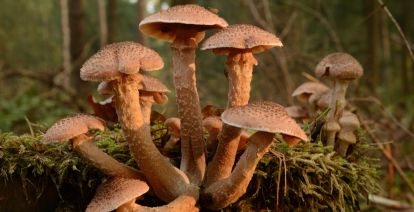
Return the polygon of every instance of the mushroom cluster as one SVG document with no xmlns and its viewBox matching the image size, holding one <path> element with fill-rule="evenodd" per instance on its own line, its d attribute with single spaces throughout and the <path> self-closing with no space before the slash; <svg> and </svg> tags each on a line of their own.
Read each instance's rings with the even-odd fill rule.
<svg viewBox="0 0 414 212">
<path fill-rule="evenodd" d="M 320 82 L 306 82 L 297 87 L 291 95 L 299 101 L 306 104 L 308 115 L 314 118 L 321 111 L 328 109 L 327 118 L 325 125 L 326 133 L 326 145 L 334 147 L 339 154 L 344 157 L 347 155 L 348 146 L 357 143 L 355 131 L 361 126 L 357 116 L 350 111 L 346 110 L 346 93 L 348 86 L 351 81 L 359 79 L 363 73 L 363 69 L 359 62 L 352 56 L 346 53 L 340 52 L 336 52 L 325 56 L 317 65 L 315 69 L 315 73 L 317 77 L 330 79 L 332 87 L 331 88 Z M 300 113 L 292 109 L 299 106 L 291 106 L 291 113 L 292 117 L 303 119 L 308 116 L 300 116 Z"/>
<path fill-rule="evenodd" d="M 58 121 L 46 132 L 43 142 L 48 143 L 70 140 L 75 150 L 107 175 L 109 179 L 99 187 L 94 198 L 86 211 L 197 211 L 201 207 L 215 210 L 223 208 L 238 200 L 245 193 L 257 165 L 274 141 L 275 133 L 279 134 L 291 147 L 302 141 L 309 141 L 308 137 L 283 106 L 270 101 L 261 101 L 249 102 L 251 81 L 253 74 L 253 66 L 259 64 L 253 55 L 262 52 L 270 48 L 283 46 L 278 37 L 255 26 L 243 24 L 228 26 L 227 22 L 216 14 L 198 5 L 179 5 L 153 14 L 140 22 L 139 28 L 143 33 L 155 38 L 171 42 L 174 85 L 179 117 L 170 117 L 165 121 L 170 137 L 164 146 L 163 152 L 180 145 L 181 153 L 180 167 L 175 167 L 165 155 L 155 146 L 150 133 L 150 116 L 153 103 L 162 104 L 169 100 L 165 94 L 171 91 L 156 78 L 142 74 L 139 70 L 152 71 L 161 69 L 164 63 L 158 53 L 136 42 L 123 42 L 107 45 L 86 61 L 80 71 L 81 79 L 89 81 L 100 81 L 98 88 L 99 94 L 111 96 L 100 105 L 114 110 L 130 150 L 140 170 L 121 164 L 94 146 L 92 133 L 87 132 L 92 129 L 105 130 L 104 120 L 88 115 L 75 115 Z M 195 53 L 198 45 L 204 38 L 204 30 L 219 29 L 217 33 L 206 39 L 201 46 L 201 50 L 211 50 L 215 53 L 227 56 L 227 77 L 229 85 L 227 108 L 222 114 L 218 113 L 203 118 L 200 106 L 196 83 Z M 135 200 L 148 191 L 152 193 L 168 205 L 153 208 L 139 205 Z M 242 153 L 236 164 L 236 152 Z M 206 151 L 212 154 L 212 158 L 206 158 Z M 349 130 L 342 133 L 347 139 Z M 349 122 L 343 122 L 349 127 Z"/>
</svg>

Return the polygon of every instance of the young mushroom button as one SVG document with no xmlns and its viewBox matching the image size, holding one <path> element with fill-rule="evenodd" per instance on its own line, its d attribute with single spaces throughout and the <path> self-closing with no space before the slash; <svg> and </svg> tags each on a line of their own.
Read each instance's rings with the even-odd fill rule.
<svg viewBox="0 0 414 212">
<path fill-rule="evenodd" d="M 333 53 L 326 56 L 319 62 L 315 69 L 315 72 L 318 77 L 327 77 L 332 80 L 333 84 L 333 88 L 331 92 L 330 106 L 330 110 L 327 119 L 327 145 L 334 146 L 336 134 L 340 129 L 338 124 L 338 120 L 341 116 L 346 104 L 346 100 L 345 97 L 347 88 L 350 81 L 357 79 L 361 77 L 363 73 L 363 69 L 359 62 L 353 57 L 347 53 L 337 52 L 338 53 Z"/>
<path fill-rule="evenodd" d="M 191 4 L 189 5 L 178 5 L 151 15 L 140 22 L 139 29 L 144 33 L 153 37 L 171 42 L 174 85 L 176 92 L 178 110 L 182 125 L 181 136 L 181 146 L 182 158 L 180 168 L 189 175 L 191 182 L 200 185 L 204 177 L 206 163 L 205 158 L 205 148 L 203 136 L 199 98 L 196 85 L 195 64 L 195 50 L 198 44 L 204 37 L 204 31 L 210 29 L 217 29 L 227 27 L 227 22 L 210 11 L 200 6 Z"/>
<path fill-rule="evenodd" d="M 245 151 L 240 158 L 233 171 L 229 177 L 218 181 L 210 185 L 202 192 L 201 199 L 205 207 L 216 210 L 225 207 L 234 202 L 245 193 L 248 185 L 253 175 L 255 169 L 258 163 L 263 156 L 269 149 L 274 137 L 274 133 L 279 133 L 283 135 L 287 135 L 304 141 L 308 141 L 306 134 L 293 119 L 289 117 L 284 107 L 276 103 L 268 101 L 256 101 L 245 106 L 235 107 L 227 109 L 221 116 L 224 123 L 241 128 L 245 128 L 258 131 L 250 137 Z"/>
<path fill-rule="evenodd" d="M 227 108 L 246 105 L 248 103 L 250 95 L 250 84 L 252 79 L 253 67 L 258 63 L 253 54 L 262 52 L 273 47 L 282 47 L 283 45 L 277 36 L 255 26 L 243 24 L 232 25 L 216 33 L 204 41 L 201 48 L 203 50 L 212 50 L 215 54 L 227 55 L 227 77 L 229 82 L 228 87 L 228 99 Z M 209 184 L 221 179 L 228 177 L 234 164 L 234 163 L 241 131 L 224 123 L 222 132 L 219 138 L 219 143 L 213 159 L 208 166 L 206 183 Z"/>
</svg>

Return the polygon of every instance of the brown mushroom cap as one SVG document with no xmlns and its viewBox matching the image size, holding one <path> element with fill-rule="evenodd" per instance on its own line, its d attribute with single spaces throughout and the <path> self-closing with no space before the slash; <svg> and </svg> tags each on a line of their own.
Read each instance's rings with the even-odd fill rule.
<svg viewBox="0 0 414 212">
<path fill-rule="evenodd" d="M 169 93 L 170 91 L 158 78 L 150 76 L 144 75 L 141 81 L 142 87 L 142 88 L 138 90 L 141 90 L 149 92 L 156 92 L 165 93 Z"/>
<path fill-rule="evenodd" d="M 273 133 L 280 133 L 299 138 L 304 141 L 308 141 L 308 137 L 305 133 L 299 126 L 287 113 L 284 107 L 276 103 L 269 101 L 256 101 L 243 106 L 238 106 L 230 108 L 224 111 L 221 117 L 223 122 L 227 124 L 241 128 L 245 128 L 259 131 L 263 131 Z"/>
<path fill-rule="evenodd" d="M 47 144 L 65 141 L 86 133 L 91 129 L 104 130 L 105 124 L 103 120 L 93 116 L 80 114 L 75 115 L 71 116 L 61 119 L 51 126 L 46 132 L 43 138 L 42 143 Z"/>
<path fill-rule="evenodd" d="M 332 53 L 324 57 L 318 64 L 315 69 L 315 74 L 319 77 L 325 76 L 341 80 L 353 80 L 361 77 L 363 73 L 363 69 L 359 62 L 355 58 L 349 54 L 340 52 Z"/>
<path fill-rule="evenodd" d="M 110 44 L 104 47 L 85 62 L 80 71 L 81 79 L 88 81 L 108 81 L 113 80 L 119 77 L 121 73 L 130 74 L 138 73 L 140 69 L 147 71 L 151 71 L 161 69 L 164 64 L 162 59 L 158 53 L 138 43 L 128 41 L 118 43 Z"/>
<path fill-rule="evenodd" d="M 341 117 L 338 121 L 342 129 L 343 128 L 351 128 L 354 130 L 360 127 L 360 122 L 357 116 L 353 113 L 349 111 L 344 111 Z"/>
<path fill-rule="evenodd" d="M 91 202 L 87 207 L 86 212 L 92 212 L 111 211 L 116 209 L 122 205 L 144 194 L 149 190 L 149 186 L 144 182 L 140 180 L 135 179 L 119 178 L 114 178 L 110 180 L 99 186 L 94 197 Z"/>
<path fill-rule="evenodd" d="M 168 129 L 168 130 L 170 134 L 174 134 L 175 136 L 180 137 L 181 123 L 180 119 L 175 117 L 171 117 L 166 120 L 165 121 L 164 123 Z"/>
<path fill-rule="evenodd" d="M 192 4 L 186 5 L 178 5 L 159 12 L 147 17 L 141 21 L 139 25 L 139 29 L 144 33 L 148 35 L 159 39 L 166 40 L 171 42 L 175 40 L 176 35 L 177 25 L 183 26 L 187 25 L 191 28 L 201 32 L 202 31 L 215 28 L 223 28 L 228 26 L 226 21 L 210 11 L 198 5 Z"/>
<path fill-rule="evenodd" d="M 205 128 L 209 131 L 213 131 L 218 133 L 222 128 L 222 122 L 220 117 L 218 116 L 210 116 L 204 119 L 203 119 L 202 123 L 204 128 Z"/>
<path fill-rule="evenodd" d="M 308 113 L 306 109 L 301 106 L 295 105 L 284 108 L 289 116 L 295 119 L 299 119 L 308 117 Z"/>
<path fill-rule="evenodd" d="M 235 25 L 231 25 L 224 29 L 219 31 L 204 41 L 201 47 L 202 50 L 212 50 L 217 53 L 222 54 L 228 54 L 232 49 L 252 51 L 254 53 L 258 53 L 274 47 L 282 47 L 283 45 L 278 37 L 273 34 L 266 31 L 258 27 L 252 25 L 242 24 Z"/>
<path fill-rule="evenodd" d="M 306 82 L 302 84 L 295 89 L 292 94 L 292 97 L 296 97 L 300 100 L 304 102 L 306 102 L 308 101 L 310 96 L 316 93 L 323 93 L 329 90 L 329 87 L 321 83 L 317 82 Z"/>
</svg>

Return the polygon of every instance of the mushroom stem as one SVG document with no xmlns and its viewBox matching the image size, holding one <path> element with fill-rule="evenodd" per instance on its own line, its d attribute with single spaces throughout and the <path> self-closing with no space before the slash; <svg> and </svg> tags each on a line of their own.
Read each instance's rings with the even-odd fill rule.
<svg viewBox="0 0 414 212">
<path fill-rule="evenodd" d="M 338 127 L 336 126 L 339 126 L 338 121 L 342 114 L 346 104 L 346 98 L 345 98 L 348 85 L 349 82 L 344 80 L 334 80 L 333 82 L 333 86 L 330 105 L 330 110 L 328 114 L 327 126 L 327 145 L 333 146 L 335 145 L 335 141 L 336 135 L 339 131 Z"/>
<path fill-rule="evenodd" d="M 257 132 L 250 137 L 246 151 L 242 155 L 235 168 L 229 177 L 216 182 L 207 187 L 200 196 L 201 203 L 206 207 L 210 209 L 217 210 L 225 207 L 235 202 L 238 198 L 244 194 L 253 175 L 258 163 L 264 155 L 269 149 L 272 143 L 274 134 L 266 132 Z"/>
<path fill-rule="evenodd" d="M 141 111 L 144 123 L 149 125 L 150 123 L 151 113 L 151 109 L 154 102 L 153 97 L 151 96 L 141 96 L 140 99 L 140 103 Z"/>
<path fill-rule="evenodd" d="M 91 138 L 83 134 L 82 134 L 72 139 L 72 144 L 75 151 L 77 152 L 89 161 L 106 175 L 113 176 L 128 178 L 132 178 L 141 180 L 145 181 L 145 176 L 140 172 L 133 168 L 119 162 L 110 156 L 105 153 L 100 149 L 92 142 Z"/>
<path fill-rule="evenodd" d="M 196 192 L 190 192 L 186 194 L 183 194 L 175 199 L 175 200 L 166 205 L 158 207 L 149 207 L 138 205 L 136 205 L 133 211 L 136 212 L 184 212 L 182 211 L 189 212 L 195 212 L 199 210 L 196 206 L 197 201 L 198 197 L 198 191 Z"/>
<path fill-rule="evenodd" d="M 152 141 L 149 125 L 144 123 L 141 113 L 141 108 L 139 102 L 139 94 L 137 95 L 139 80 L 134 80 L 131 76 L 133 75 L 123 75 L 112 84 L 114 84 L 113 88 L 115 93 L 115 100 L 118 117 L 124 134 L 129 144 L 130 149 L 136 162 L 145 175 L 147 180 L 153 189 L 156 195 L 161 199 L 165 201 L 171 201 L 187 190 L 189 185 L 188 178 L 179 170 L 174 167 L 158 150 Z"/>
<path fill-rule="evenodd" d="M 171 46 L 173 55 L 172 57 L 174 84 L 176 90 L 178 111 L 181 121 L 181 146 L 182 158 L 180 168 L 189 175 L 190 181 L 195 184 L 200 185 L 204 177 L 206 164 L 205 159 L 205 147 L 203 135 L 202 121 L 202 117 L 200 109 L 199 98 L 196 86 L 195 63 L 195 51 L 197 44 L 194 38 L 185 38 L 177 37 Z"/>
<path fill-rule="evenodd" d="M 250 85 L 252 78 L 253 66 L 258 63 L 251 52 L 240 53 L 230 53 L 227 60 L 229 87 L 227 108 L 238 106 L 243 106 L 248 104 L 250 93 Z M 219 137 L 219 143 L 214 156 L 208 167 L 207 171 L 206 184 L 208 185 L 222 179 L 227 178 L 230 174 L 234 164 L 240 138 L 241 129 L 225 124 L 223 124 L 223 129 Z"/>
<path fill-rule="evenodd" d="M 138 206 L 139 205 L 135 203 L 136 199 L 136 198 L 133 199 L 123 204 L 115 210 L 117 211 L 115 212 L 130 212 L 135 210 Z"/>
</svg>

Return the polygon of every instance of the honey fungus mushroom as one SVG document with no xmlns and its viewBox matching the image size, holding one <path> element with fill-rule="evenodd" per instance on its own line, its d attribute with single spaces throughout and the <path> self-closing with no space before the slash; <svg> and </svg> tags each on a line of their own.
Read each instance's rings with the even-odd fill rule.
<svg viewBox="0 0 414 212">
<path fill-rule="evenodd" d="M 217 29 L 227 27 L 227 22 L 210 11 L 200 6 L 191 4 L 189 5 L 179 5 L 159 12 L 147 17 L 140 22 L 139 28 L 143 33 L 153 37 L 171 42 L 174 85 L 176 92 L 178 110 L 181 121 L 181 150 L 182 156 L 180 169 L 189 174 L 191 182 L 200 185 L 204 178 L 206 162 L 205 159 L 205 149 L 199 99 L 196 84 L 195 50 L 198 44 L 204 37 L 204 31 L 210 29 Z"/>
<path fill-rule="evenodd" d="M 203 42 L 201 50 L 212 50 L 214 53 L 227 56 L 226 62 L 228 77 L 228 97 L 227 108 L 246 105 L 250 97 L 250 85 L 253 73 L 253 66 L 259 64 L 253 55 L 259 53 L 271 48 L 283 46 L 280 40 L 275 35 L 255 26 L 244 24 L 231 25 L 208 38 Z M 206 183 L 209 184 L 229 176 L 234 164 L 241 133 L 240 129 L 224 124 L 222 132 L 219 137 L 219 143 L 215 154 L 208 166 L 207 172 Z"/>
<path fill-rule="evenodd" d="M 363 69 L 359 62 L 352 56 L 346 53 L 336 52 L 337 53 L 332 53 L 324 57 L 318 64 L 315 69 L 315 72 L 318 77 L 328 77 L 333 83 L 329 108 L 330 108 L 327 118 L 326 128 L 327 132 L 327 145 L 334 146 L 335 142 L 336 134 L 340 129 L 338 121 L 341 116 L 346 104 L 346 92 L 350 81 L 355 80 L 361 77 L 363 73 Z"/>
<path fill-rule="evenodd" d="M 360 122 L 357 116 L 353 113 L 349 111 L 344 111 L 342 115 L 339 120 L 339 124 L 341 128 L 338 134 L 338 140 L 339 144 L 337 150 L 337 151 L 340 155 L 344 157 L 347 155 L 348 147 L 351 145 L 356 144 L 357 140 L 357 138 L 355 134 L 355 131 L 360 128 Z"/>
<path fill-rule="evenodd" d="M 157 207 L 149 207 L 140 205 L 136 203 L 136 199 L 144 194 L 149 190 L 149 186 L 145 182 L 134 179 L 127 179 L 117 177 L 119 178 L 113 178 L 104 183 L 99 186 L 93 199 L 87 207 L 86 212 L 107 212 L 115 210 L 118 212 L 165 212 L 198 211 L 198 208 L 195 206 L 196 202 L 196 191 L 191 191 L 181 195 L 170 203 L 166 205 Z"/>
<path fill-rule="evenodd" d="M 93 143 L 92 138 L 87 135 L 89 130 L 104 130 L 106 124 L 100 119 L 92 116 L 80 114 L 70 116 L 59 120 L 47 130 L 43 138 L 42 143 L 47 144 L 62 142 L 68 140 L 70 140 L 74 150 L 84 157 L 105 174 L 111 176 L 118 176 L 128 178 L 145 179 L 145 177 L 138 171 L 117 161 L 102 151 Z"/>
<path fill-rule="evenodd" d="M 155 194 L 161 199 L 167 202 L 171 201 L 190 188 L 188 177 L 181 171 L 173 166 L 158 150 L 152 140 L 149 124 L 146 124 L 143 118 L 139 98 L 139 90 L 143 76 L 139 74 L 140 69 L 147 71 L 157 70 L 163 67 L 163 62 L 160 56 L 154 51 L 135 42 L 121 42 L 108 45 L 102 49 L 85 62 L 81 69 L 80 75 L 83 80 L 94 81 L 109 81 L 114 94 L 115 106 L 120 124 L 134 158 L 140 168 L 146 177 L 147 181 L 153 189 Z"/>
<path fill-rule="evenodd" d="M 223 122 L 235 127 L 244 128 L 258 131 L 248 138 L 247 148 L 240 158 L 230 176 L 213 183 L 206 187 L 201 193 L 201 200 L 203 205 L 208 208 L 216 210 L 225 207 L 239 199 L 246 191 L 255 169 L 258 163 L 263 156 L 269 149 L 275 133 L 278 133 L 299 139 L 299 140 L 308 141 L 306 134 L 293 119 L 289 117 L 284 107 L 276 103 L 268 101 L 256 101 L 243 106 L 239 106 L 226 109 L 221 117 Z"/>
</svg>

